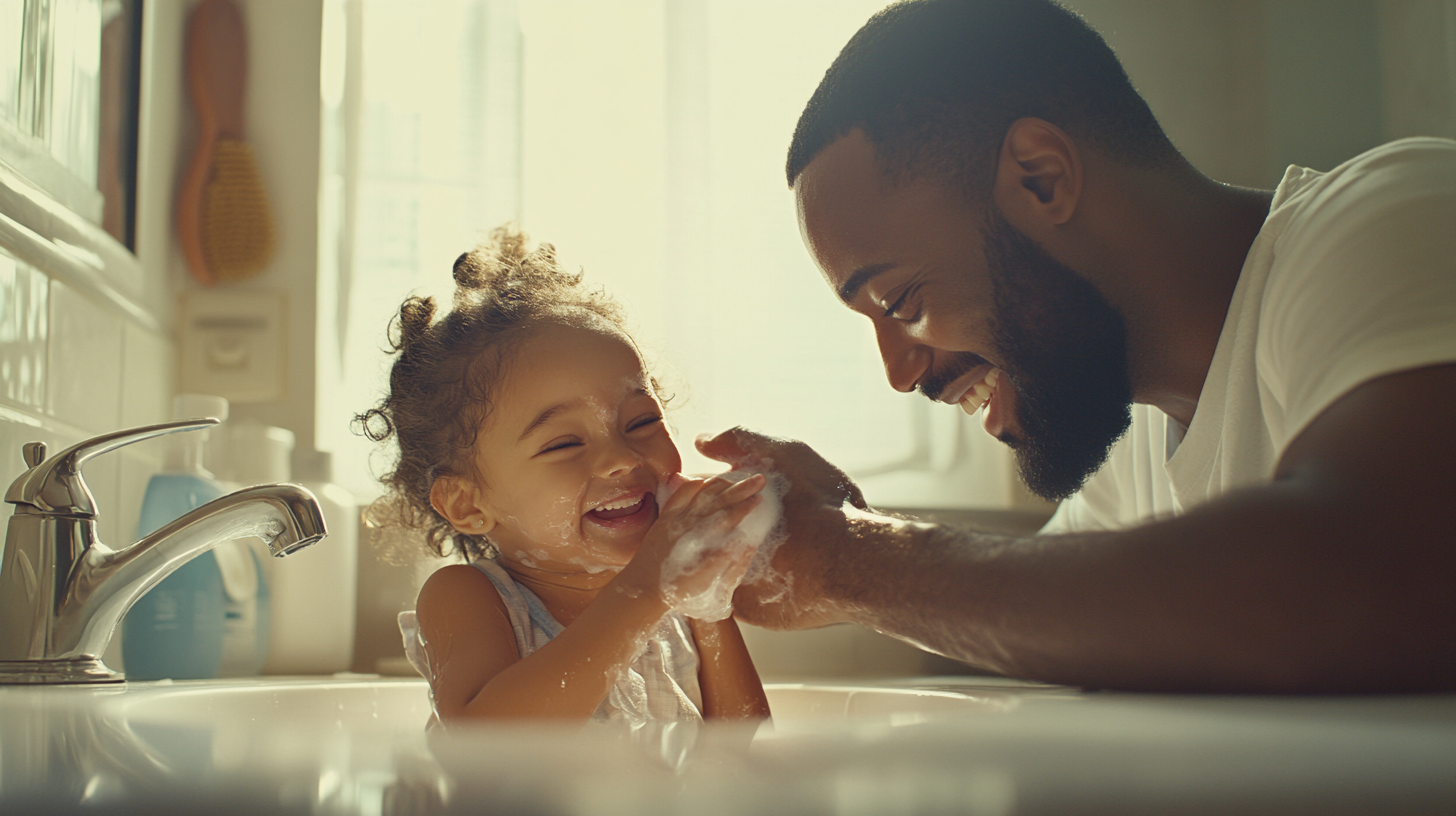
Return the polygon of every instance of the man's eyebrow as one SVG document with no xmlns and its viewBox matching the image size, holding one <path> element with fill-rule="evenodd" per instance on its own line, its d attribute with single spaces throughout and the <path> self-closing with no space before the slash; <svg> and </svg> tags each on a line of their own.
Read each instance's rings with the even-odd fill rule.
<svg viewBox="0 0 1456 816">
<path fill-rule="evenodd" d="M 894 268 L 896 264 L 888 263 L 882 263 L 859 268 L 855 270 L 838 290 L 838 294 L 842 301 L 847 304 L 851 303 L 865 284 L 875 277 Z"/>
</svg>

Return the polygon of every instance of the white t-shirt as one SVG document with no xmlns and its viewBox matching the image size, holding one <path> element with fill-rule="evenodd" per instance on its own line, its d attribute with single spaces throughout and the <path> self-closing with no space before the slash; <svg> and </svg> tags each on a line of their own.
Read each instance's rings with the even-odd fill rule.
<svg viewBox="0 0 1456 816">
<path fill-rule="evenodd" d="M 1385 374 L 1456 361 L 1456 141 L 1418 137 L 1387 144 L 1358 156 L 1325 174 L 1292 165 L 1275 191 L 1270 212 L 1245 261 L 1192 422 L 1187 429 L 1153 406 L 1134 405 L 1132 427 L 1080 492 L 1065 502 L 1041 532 L 1117 529 L 1184 512 L 1233 489 L 1269 482 L 1285 447 L 1329 405 L 1360 384 Z"/>
</svg>

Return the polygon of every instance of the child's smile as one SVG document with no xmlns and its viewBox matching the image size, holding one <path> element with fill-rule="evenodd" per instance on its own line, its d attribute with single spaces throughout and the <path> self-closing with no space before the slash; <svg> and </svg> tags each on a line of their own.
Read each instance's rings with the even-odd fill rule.
<svg viewBox="0 0 1456 816">
<path fill-rule="evenodd" d="M 631 527 L 650 522 L 654 514 L 650 512 L 655 508 L 654 493 L 650 491 L 630 491 L 621 497 L 604 502 L 587 512 L 584 516 L 586 520 L 608 528 L 619 529 Z"/>
<path fill-rule="evenodd" d="M 629 561 L 658 516 L 658 487 L 681 468 L 680 456 L 662 420 L 662 409 L 636 348 L 612 329 L 548 323 L 535 327 L 509 351 L 502 381 L 492 400 L 492 410 L 476 440 L 473 458 L 480 480 L 456 477 L 455 499 L 445 502 L 448 517 L 464 532 L 488 535 L 505 560 L 548 572 L 595 572 L 618 569 Z"/>
</svg>

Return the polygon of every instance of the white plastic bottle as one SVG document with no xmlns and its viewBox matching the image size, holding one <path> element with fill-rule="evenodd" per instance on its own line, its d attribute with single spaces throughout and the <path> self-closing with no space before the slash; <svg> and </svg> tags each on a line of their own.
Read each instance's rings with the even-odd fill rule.
<svg viewBox="0 0 1456 816">
<path fill-rule="evenodd" d="M 281 559 L 271 559 L 269 574 L 272 611 L 269 658 L 264 670 L 269 674 L 330 674 L 349 670 L 353 657 L 358 575 L 358 506 L 352 494 L 332 482 L 332 455 L 326 451 L 300 450 L 294 457 L 294 477 L 317 496 L 330 534 L 320 543 Z"/>
<path fill-rule="evenodd" d="M 272 590 L 268 571 L 277 559 L 270 557 L 265 546 L 254 537 L 230 542 L 215 549 L 222 574 L 226 614 L 222 657 L 218 673 L 220 677 L 254 676 L 262 672 L 271 648 Z M 229 489 L 291 481 L 290 460 L 295 435 L 289 430 L 248 420 L 234 420 L 226 429 L 226 452 L 217 471 L 227 479 Z"/>
</svg>

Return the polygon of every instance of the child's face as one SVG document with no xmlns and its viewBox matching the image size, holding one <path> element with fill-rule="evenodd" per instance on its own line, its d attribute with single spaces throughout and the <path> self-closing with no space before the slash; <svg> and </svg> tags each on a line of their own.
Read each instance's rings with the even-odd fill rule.
<svg viewBox="0 0 1456 816">
<path fill-rule="evenodd" d="M 630 560 L 658 515 L 655 494 L 661 484 L 681 469 L 681 459 L 665 425 L 662 410 L 636 349 L 616 332 L 545 323 L 513 350 L 492 411 L 475 445 L 475 463 L 485 481 L 478 500 L 488 534 L 507 560 L 552 571 L 578 572 L 620 568 Z"/>
</svg>

